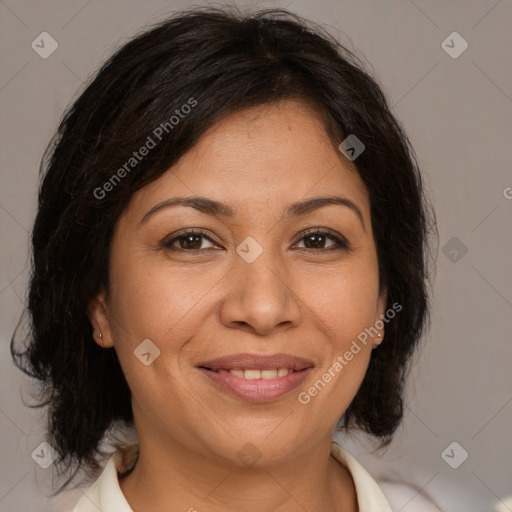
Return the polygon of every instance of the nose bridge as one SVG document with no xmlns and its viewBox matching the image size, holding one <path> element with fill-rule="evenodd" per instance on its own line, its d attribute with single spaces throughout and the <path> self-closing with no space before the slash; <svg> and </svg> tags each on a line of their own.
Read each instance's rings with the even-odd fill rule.
<svg viewBox="0 0 512 512">
<path fill-rule="evenodd" d="M 288 277 L 289 273 L 278 249 L 272 247 L 270 243 L 268 247 L 249 237 L 238 246 L 231 274 L 229 293 L 225 298 L 222 310 L 224 322 L 249 325 L 260 334 L 267 333 L 278 326 L 291 323 L 296 324 L 299 319 L 300 308 Z"/>
</svg>

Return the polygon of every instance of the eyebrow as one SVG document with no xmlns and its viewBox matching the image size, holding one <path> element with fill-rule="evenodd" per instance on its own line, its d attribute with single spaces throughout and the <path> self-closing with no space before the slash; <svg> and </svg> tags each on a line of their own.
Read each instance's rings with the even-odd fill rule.
<svg viewBox="0 0 512 512">
<path fill-rule="evenodd" d="M 177 197 L 168 199 L 152 207 L 141 219 L 140 224 L 147 222 L 149 218 L 164 209 L 175 206 L 182 206 L 191 207 L 207 215 L 225 218 L 233 218 L 235 215 L 235 210 L 227 204 L 205 197 L 194 196 L 188 197 Z M 312 198 L 290 204 L 285 211 L 283 218 L 295 217 L 304 215 L 325 206 L 332 205 L 337 205 L 346 207 L 353 211 L 358 217 L 365 231 L 366 229 L 362 212 L 354 202 L 347 198 L 339 196 L 325 196 Z"/>
</svg>

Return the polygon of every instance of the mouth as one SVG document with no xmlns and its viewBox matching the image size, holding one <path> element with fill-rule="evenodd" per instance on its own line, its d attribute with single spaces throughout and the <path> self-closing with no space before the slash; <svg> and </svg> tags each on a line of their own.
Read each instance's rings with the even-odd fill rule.
<svg viewBox="0 0 512 512">
<path fill-rule="evenodd" d="M 217 390 L 250 402 L 265 402 L 278 399 L 289 393 L 301 384 L 314 367 L 313 363 L 309 360 L 285 354 L 264 355 L 246 354 L 237 354 L 200 363 L 197 367 L 209 380 Z"/>
</svg>

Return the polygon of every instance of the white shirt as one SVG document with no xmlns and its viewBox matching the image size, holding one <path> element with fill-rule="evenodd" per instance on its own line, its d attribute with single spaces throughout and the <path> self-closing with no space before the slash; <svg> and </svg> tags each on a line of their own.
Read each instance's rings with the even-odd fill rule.
<svg viewBox="0 0 512 512">
<path fill-rule="evenodd" d="M 118 473 L 122 474 L 132 468 L 136 462 L 138 451 L 138 443 L 133 443 L 116 452 L 111 456 L 99 478 L 86 490 L 72 512 L 114 512 L 133 512 L 120 489 L 118 478 Z M 357 460 L 337 443 L 333 441 L 331 445 L 331 453 L 350 473 L 354 482 L 358 501 L 359 512 L 392 512 L 391 507 L 376 482 Z"/>
</svg>

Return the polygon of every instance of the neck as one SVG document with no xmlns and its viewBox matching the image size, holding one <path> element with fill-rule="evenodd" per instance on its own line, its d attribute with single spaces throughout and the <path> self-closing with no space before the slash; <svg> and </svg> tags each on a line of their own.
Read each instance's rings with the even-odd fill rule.
<svg viewBox="0 0 512 512">
<path fill-rule="evenodd" d="M 164 512 L 172 510 L 222 512 L 229 510 L 243 510 L 247 512 L 295 512 L 299 510 L 312 510 L 357 512 L 357 500 L 353 482 L 349 473 L 330 453 L 331 438 L 327 437 L 299 454 L 279 463 L 241 467 L 228 460 L 220 460 L 214 457 L 207 457 L 180 444 L 169 444 L 168 438 L 165 445 L 151 437 L 149 443 L 140 446 L 140 454 L 136 466 L 129 474 L 119 477 L 120 488 L 134 512 Z"/>
</svg>

